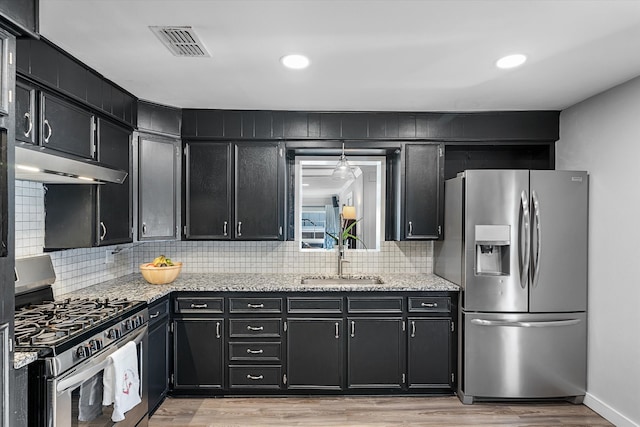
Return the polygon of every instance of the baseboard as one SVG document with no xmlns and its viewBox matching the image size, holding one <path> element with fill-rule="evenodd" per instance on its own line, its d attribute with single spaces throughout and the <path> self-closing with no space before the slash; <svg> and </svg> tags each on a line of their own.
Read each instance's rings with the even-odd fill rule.
<svg viewBox="0 0 640 427">
<path fill-rule="evenodd" d="M 640 424 L 636 423 L 590 393 L 586 393 L 584 401 L 584 404 L 597 413 L 606 419 L 617 427 L 640 427 Z"/>
</svg>

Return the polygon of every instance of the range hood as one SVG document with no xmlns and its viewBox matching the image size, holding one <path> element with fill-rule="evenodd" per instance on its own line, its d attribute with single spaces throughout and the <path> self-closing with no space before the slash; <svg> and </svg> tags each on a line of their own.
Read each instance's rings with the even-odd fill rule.
<svg viewBox="0 0 640 427">
<path fill-rule="evenodd" d="M 21 144 L 15 146 L 15 179 L 33 181 L 45 183 L 80 184 L 124 183 L 127 176 L 127 172 L 93 160 L 67 154 L 44 147 L 27 144 Z"/>
</svg>

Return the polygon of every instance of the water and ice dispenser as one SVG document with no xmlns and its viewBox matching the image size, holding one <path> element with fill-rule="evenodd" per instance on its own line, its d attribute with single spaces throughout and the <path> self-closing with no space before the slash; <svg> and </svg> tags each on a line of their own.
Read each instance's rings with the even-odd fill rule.
<svg viewBox="0 0 640 427">
<path fill-rule="evenodd" d="M 509 276 L 511 246 L 510 237 L 510 225 L 475 225 L 475 262 L 476 266 L 475 270 L 477 275 L 484 275 L 505 276 Z"/>
</svg>

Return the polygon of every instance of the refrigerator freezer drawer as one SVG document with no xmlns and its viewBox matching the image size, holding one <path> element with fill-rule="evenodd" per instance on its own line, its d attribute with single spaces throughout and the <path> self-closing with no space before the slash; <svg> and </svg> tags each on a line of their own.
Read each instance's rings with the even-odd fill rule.
<svg viewBox="0 0 640 427">
<path fill-rule="evenodd" d="M 464 403 L 472 403 L 476 398 L 493 399 L 520 398 L 525 399 L 572 397 L 584 395 L 586 386 L 586 312 L 577 313 L 523 314 L 463 313 L 464 326 L 462 348 L 462 380 L 459 385 L 459 394 Z"/>
</svg>

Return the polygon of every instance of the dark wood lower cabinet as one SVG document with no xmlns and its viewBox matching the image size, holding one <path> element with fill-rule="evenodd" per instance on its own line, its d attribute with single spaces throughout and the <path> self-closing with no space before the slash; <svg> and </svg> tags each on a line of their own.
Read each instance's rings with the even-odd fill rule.
<svg viewBox="0 0 640 427">
<path fill-rule="evenodd" d="M 451 354 L 452 321 L 448 318 L 408 318 L 408 388 L 447 388 L 453 385 Z"/>
<path fill-rule="evenodd" d="M 321 389 L 342 390 L 344 368 L 343 364 L 344 344 L 343 319 L 288 319 L 287 323 L 288 327 L 287 335 L 288 389 Z"/>
<path fill-rule="evenodd" d="M 298 293 L 258 292 L 241 294 L 232 292 L 182 292 L 174 294 L 172 303 L 173 377 L 173 394 L 310 394 L 451 394 L 454 388 L 455 342 L 454 322 L 457 315 L 457 295 L 453 292 L 354 292 Z M 150 344 L 161 349 L 161 332 L 153 327 L 151 331 Z M 152 363 L 151 370 L 161 369 Z"/>
<path fill-rule="evenodd" d="M 401 388 L 404 382 L 404 367 L 403 358 L 404 354 L 403 319 L 395 318 L 348 318 L 349 337 L 348 346 L 348 388 Z"/>
<path fill-rule="evenodd" d="M 223 341 L 224 319 L 218 319 L 204 318 L 202 319 L 191 318 L 174 320 L 173 324 L 174 346 L 174 378 L 173 385 L 174 389 L 222 389 L 224 384 L 223 365 L 224 357 L 223 348 Z"/>
<path fill-rule="evenodd" d="M 148 371 L 147 385 L 148 397 L 148 404 L 149 412 L 152 413 L 160 404 L 164 398 L 169 388 L 169 377 L 170 373 L 169 366 L 169 318 L 165 310 L 164 316 L 150 319 L 150 323 L 148 339 L 148 353 L 147 357 Z M 156 311 L 152 306 L 149 311 L 151 317 Z"/>
</svg>

